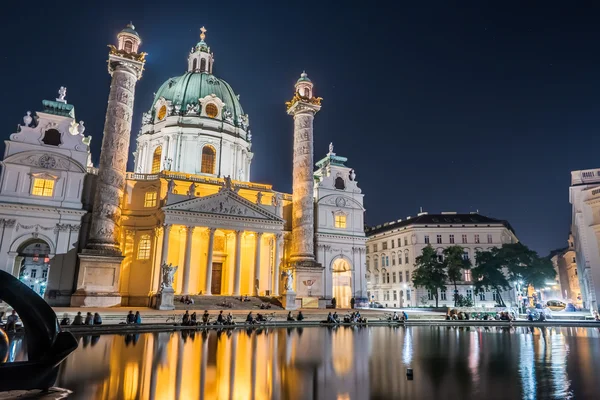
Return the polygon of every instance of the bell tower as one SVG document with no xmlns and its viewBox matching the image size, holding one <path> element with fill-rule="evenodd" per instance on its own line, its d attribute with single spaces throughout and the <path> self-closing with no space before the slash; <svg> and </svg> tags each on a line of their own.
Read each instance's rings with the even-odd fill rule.
<svg viewBox="0 0 600 400">
<path fill-rule="evenodd" d="M 120 267 L 123 259 L 119 241 L 120 235 L 121 203 L 123 198 L 136 83 L 141 78 L 144 67 L 146 53 L 137 52 L 142 41 L 131 22 L 117 36 L 117 46 L 109 45 L 108 72 L 112 77 L 105 120 L 92 217 L 89 240 L 85 249 L 79 255 L 80 261 L 77 288 L 70 303 L 74 306 L 111 306 L 120 305 L 119 283 Z"/>
<path fill-rule="evenodd" d="M 201 72 L 212 74 L 212 70 L 213 66 L 214 58 L 209 46 L 207 45 L 205 41 L 207 29 L 203 26 L 200 30 L 201 32 L 200 37 L 200 41 L 192 48 L 188 57 L 188 72 Z"/>
</svg>

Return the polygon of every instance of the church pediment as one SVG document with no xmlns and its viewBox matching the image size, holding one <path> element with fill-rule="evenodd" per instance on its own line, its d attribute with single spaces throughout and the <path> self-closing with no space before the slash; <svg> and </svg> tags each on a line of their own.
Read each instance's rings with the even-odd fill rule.
<svg viewBox="0 0 600 400">
<path fill-rule="evenodd" d="M 80 163 L 73 159 L 64 155 L 52 152 L 25 151 L 23 152 L 14 154 L 4 160 L 4 163 L 11 163 L 41 168 L 51 170 L 60 170 L 78 172 L 84 172 L 87 170 Z"/>
<path fill-rule="evenodd" d="M 245 199 L 234 192 L 229 190 L 225 190 L 216 194 L 204 197 L 190 199 L 168 205 L 162 208 L 165 212 L 172 211 L 181 211 L 193 213 L 198 213 L 218 215 L 265 220 L 276 222 L 284 222 L 281 218 L 260 206 Z"/>
</svg>

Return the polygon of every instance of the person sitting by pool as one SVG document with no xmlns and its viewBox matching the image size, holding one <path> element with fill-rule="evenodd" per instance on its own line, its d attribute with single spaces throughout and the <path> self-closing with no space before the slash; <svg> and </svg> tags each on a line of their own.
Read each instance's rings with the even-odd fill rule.
<svg viewBox="0 0 600 400">
<path fill-rule="evenodd" d="M 339 317 L 337 313 L 338 312 L 334 312 L 333 317 L 333 319 L 335 323 L 339 323 L 340 322 Z"/>
<path fill-rule="evenodd" d="M 92 316 L 91 312 L 87 312 L 85 320 L 84 325 L 93 325 L 93 314 Z"/>
<path fill-rule="evenodd" d="M 295 321 L 292 315 L 291 311 L 290 311 L 287 316 L 287 321 L 289 322 L 293 322 Z"/>
<path fill-rule="evenodd" d="M 255 322 L 267 322 L 267 320 L 265 316 L 263 314 L 259 313 L 258 312 Z"/>
<path fill-rule="evenodd" d="M 596 322 L 600 322 L 600 313 L 599 315 L 598 311 L 594 311 L 594 319 Z"/>
<path fill-rule="evenodd" d="M 226 318 L 225 324 L 228 325 L 235 325 L 235 322 L 233 321 L 233 317 L 231 313 L 232 312 L 229 312 Z"/>
<path fill-rule="evenodd" d="M 190 317 L 189 312 L 190 311 L 186 310 L 182 318 L 182 325 L 184 326 L 188 326 L 190 321 Z"/>
<path fill-rule="evenodd" d="M 402 311 L 402 315 L 403 315 L 402 319 L 404 322 L 408 320 L 408 316 L 406 312 L 404 311 Z"/>
<path fill-rule="evenodd" d="M 329 312 L 327 318 L 325 322 L 328 323 L 335 323 L 335 320 L 334 320 L 331 312 Z"/>
<path fill-rule="evenodd" d="M 140 324 L 142 323 L 142 319 L 139 311 L 136 311 L 134 319 L 134 323 L 136 324 Z"/>
<path fill-rule="evenodd" d="M 196 312 L 193 312 L 190 317 L 190 325 L 192 326 L 196 326 L 197 324 L 197 316 Z"/>
<path fill-rule="evenodd" d="M 83 316 L 82 318 L 81 312 L 77 312 L 77 314 L 74 318 L 72 325 L 83 325 L 84 323 Z"/>
<path fill-rule="evenodd" d="M 204 325 L 207 325 L 209 322 L 210 317 L 208 312 L 209 311 L 205 310 L 202 317 L 202 321 Z M 221 312 L 222 314 L 222 311 Z"/>
<path fill-rule="evenodd" d="M 63 326 L 70 325 L 70 319 L 68 314 L 64 312 L 63 317 L 60 322 L 60 325 Z"/>
<path fill-rule="evenodd" d="M 16 322 L 17 324 L 19 318 L 18 317 L 15 310 L 12 310 L 11 315 L 7 316 L 6 324 L 5 328 L 6 332 L 15 332 L 16 330 Z"/>
<path fill-rule="evenodd" d="M 396 311 L 394 311 L 392 318 L 393 321 L 399 321 L 400 319 Z"/>
<path fill-rule="evenodd" d="M 296 321 L 301 321 L 305 318 L 304 317 L 301 311 L 299 311 L 296 319 L 298 320 Z"/>
<path fill-rule="evenodd" d="M 133 311 L 130 310 L 126 318 L 126 324 L 134 324 L 135 322 L 135 314 L 134 316 Z"/>
<path fill-rule="evenodd" d="M 221 310 L 217 318 L 217 324 L 223 324 L 225 323 L 225 319 L 223 315 L 223 310 Z M 207 313 L 207 311 L 204 312 Z"/>
<path fill-rule="evenodd" d="M 252 311 L 250 311 L 247 316 L 245 322 L 248 324 L 253 324 L 255 321 L 253 316 L 252 315 Z"/>
</svg>

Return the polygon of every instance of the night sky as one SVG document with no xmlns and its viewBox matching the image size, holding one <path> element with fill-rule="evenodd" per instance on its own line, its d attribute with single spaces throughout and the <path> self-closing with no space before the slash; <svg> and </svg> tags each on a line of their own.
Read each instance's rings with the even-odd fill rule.
<svg viewBox="0 0 600 400">
<path fill-rule="evenodd" d="M 207 27 L 207 41 L 215 55 L 214 74 L 230 83 L 250 117 L 254 154 L 252 181 L 273 184 L 276 190 L 291 192 L 292 118 L 286 115 L 284 102 L 291 98 L 295 81 L 304 68 L 315 84 L 315 94 L 324 98 L 322 110 L 315 118 L 315 162 L 326 154 L 329 142 L 334 142 L 336 154 L 348 157 L 347 165 L 354 168 L 365 197 L 366 223 L 373 225 L 417 214 L 420 206 L 426 211 L 476 212 L 510 221 L 521 241 L 544 255 L 551 249 L 565 247 L 571 218 L 568 194 L 571 170 L 600 167 L 598 155 L 600 118 L 599 75 L 600 9 L 590 2 L 537 3 L 513 2 L 509 5 L 438 1 L 422 5 L 408 3 L 320 1 L 292 2 L 167 2 L 105 1 L 82 8 L 83 2 L 12 2 L 2 8 L 2 113 L 0 132 L 7 140 L 27 110 L 40 111 L 42 99 L 55 99 L 60 85 L 68 87 L 67 100 L 76 107 L 76 117 L 85 121 L 87 135 L 92 135 L 93 162 L 98 163 L 110 78 L 106 71 L 107 46 L 131 19 L 142 37 L 142 50 L 148 52 L 146 71 L 137 86 L 131 148 L 133 152 L 142 114 L 150 108 L 154 93 L 167 78 L 185 73 L 188 50 L 199 40 L 199 27 Z"/>
</svg>

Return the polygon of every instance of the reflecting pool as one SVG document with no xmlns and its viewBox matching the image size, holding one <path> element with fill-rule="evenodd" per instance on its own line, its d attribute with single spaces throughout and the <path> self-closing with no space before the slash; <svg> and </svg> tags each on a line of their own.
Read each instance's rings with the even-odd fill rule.
<svg viewBox="0 0 600 400">
<path fill-rule="evenodd" d="M 71 399 L 329 399 L 339 400 L 360 399 L 539 399 L 594 398 L 597 394 L 600 365 L 600 330 L 596 328 L 530 328 L 434 327 L 359 327 L 274 329 L 196 332 L 187 331 L 125 335 L 84 336 L 79 338 L 79 347 L 61 366 L 57 386 L 71 390 Z M 23 359 L 24 346 L 17 341 L 12 343 L 11 360 Z M 406 368 L 413 368 L 414 380 L 407 380 Z"/>
</svg>

